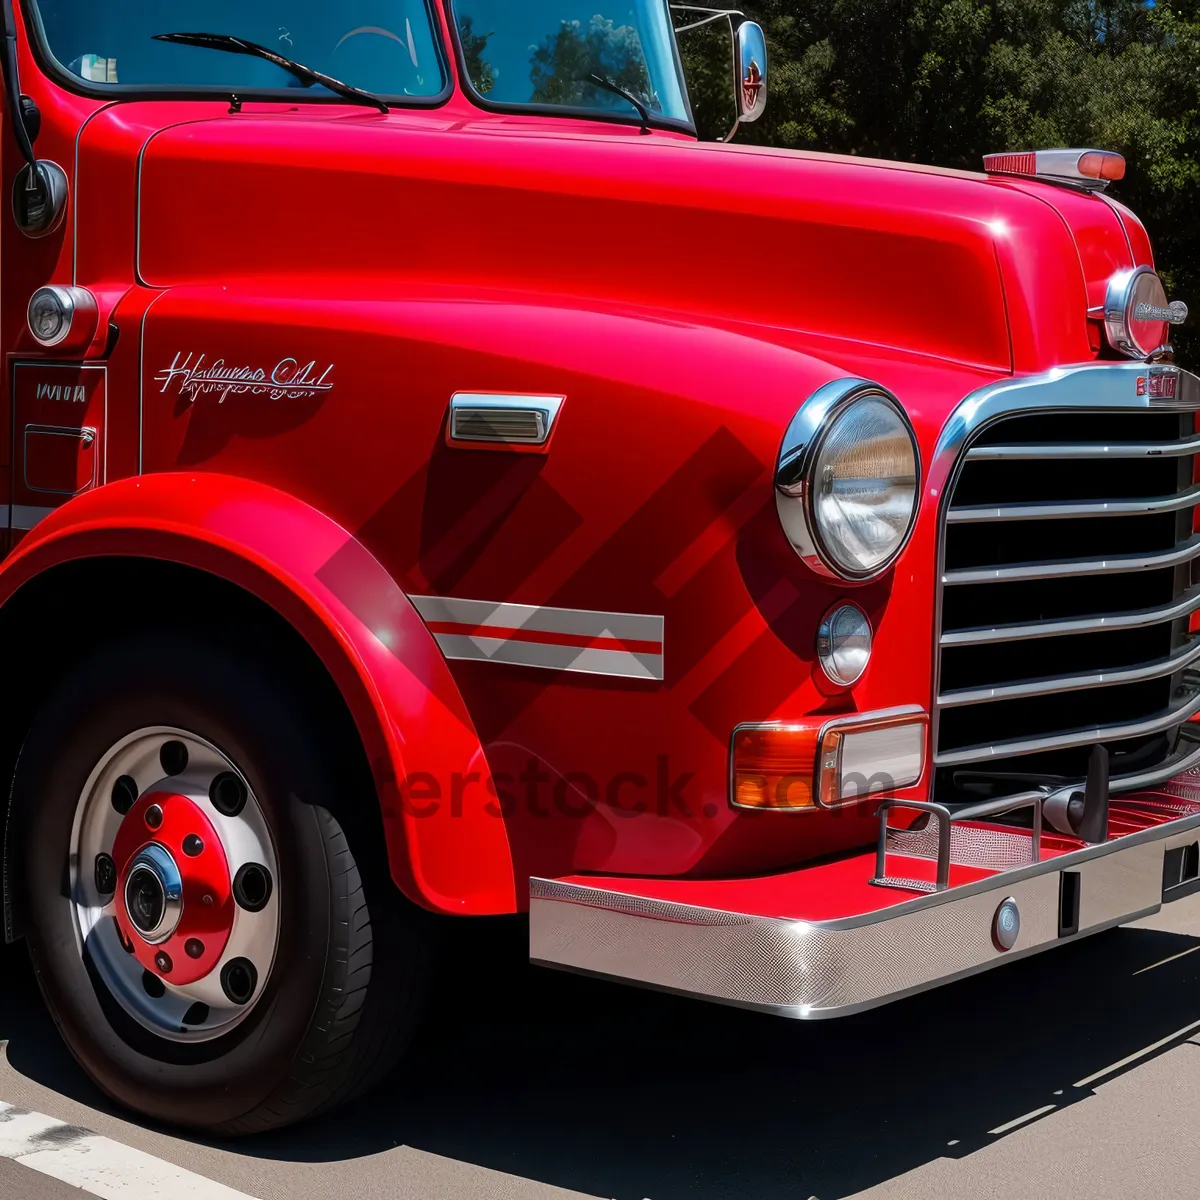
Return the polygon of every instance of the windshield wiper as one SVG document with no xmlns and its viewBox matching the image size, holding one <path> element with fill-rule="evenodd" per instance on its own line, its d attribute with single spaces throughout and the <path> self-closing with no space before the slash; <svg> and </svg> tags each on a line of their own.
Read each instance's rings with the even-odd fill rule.
<svg viewBox="0 0 1200 1200">
<path fill-rule="evenodd" d="M 651 115 L 646 105 L 632 93 L 608 77 L 595 73 L 591 73 L 586 81 L 624 99 L 636 109 L 642 124 L 642 133 L 647 134 L 651 132 Z"/>
<path fill-rule="evenodd" d="M 153 35 L 153 39 L 169 43 L 193 46 L 260 58 L 273 63 L 306 85 L 319 84 L 334 93 L 352 101 L 369 105 L 386 114 L 390 108 L 380 97 L 296 62 L 261 45 L 233 35 L 223 34 L 177 32 Z"/>
</svg>

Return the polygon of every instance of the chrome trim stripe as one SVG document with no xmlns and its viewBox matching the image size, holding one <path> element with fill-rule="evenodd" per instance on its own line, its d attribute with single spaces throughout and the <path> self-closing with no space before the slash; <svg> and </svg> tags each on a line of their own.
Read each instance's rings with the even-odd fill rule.
<svg viewBox="0 0 1200 1200">
<path fill-rule="evenodd" d="M 637 896 L 631 879 L 628 892 L 540 878 L 530 879 L 530 958 L 537 963 L 631 982 L 801 1019 L 825 1018 L 860 1011 L 1147 915 L 1161 908 L 1164 852 L 1197 840 L 1199 814 L 937 893 L 921 895 L 861 916 L 822 921 L 767 917 Z M 1066 939 L 1058 936 L 1059 875 L 1066 868 L 1081 873 L 1080 932 Z M 998 951 L 991 939 L 992 919 L 1001 899 L 1014 897 L 1022 915 L 1020 938 L 1012 952 Z"/>
<path fill-rule="evenodd" d="M 1139 515 L 1179 511 L 1200 504 L 1200 485 L 1174 495 L 1144 499 L 1112 501 L 1102 500 L 1064 504 L 1055 502 L 990 506 L 973 506 L 949 509 L 946 516 L 946 524 L 960 524 L 1005 521 L 1016 521 Z"/>
<path fill-rule="evenodd" d="M 934 761 L 936 766 L 951 766 L 982 762 L 995 758 L 1009 757 L 1137 737 L 1158 733 L 1184 722 L 1200 711 L 1200 693 L 1186 703 L 1157 716 L 1142 721 L 1062 731 L 1036 738 L 964 747 L 950 751 L 935 754 Z"/>
<path fill-rule="evenodd" d="M 32 529 L 41 521 L 56 511 L 57 506 L 50 507 L 21 505 L 10 505 L 10 528 L 19 531 L 27 531 Z"/>
<path fill-rule="evenodd" d="M 1141 628 L 1172 621 L 1200 610 L 1200 586 L 1187 591 L 1177 602 L 1156 608 L 1088 617 L 960 630 L 942 634 L 940 641 L 942 647 L 964 646 L 1115 630 Z"/>
<path fill-rule="evenodd" d="M 579 610 L 432 596 L 409 596 L 443 653 L 448 659 L 485 661 L 554 670 L 656 680 L 664 679 L 664 616 Z"/>
<path fill-rule="evenodd" d="M 1115 556 L 1108 559 L 1087 559 L 1037 563 L 1015 564 L 1011 566 L 992 568 L 969 568 L 943 572 L 942 583 L 947 586 L 1083 576 L 1136 571 L 1179 566 L 1200 557 L 1200 535 L 1195 535 L 1185 543 L 1170 550 L 1156 554 Z"/>
<path fill-rule="evenodd" d="M 1183 457 L 1200 453 L 1200 436 L 1187 439 L 1163 442 L 1098 444 L 1094 443 L 1041 443 L 1025 445 L 1020 444 L 973 447 L 966 452 L 967 461 L 1091 459 L 1135 459 L 1145 457 Z"/>
<path fill-rule="evenodd" d="M 987 687 L 955 690 L 940 694 L 936 703 L 943 707 L 954 707 L 1076 691 L 1138 682 L 1170 675 L 1200 659 L 1200 640 L 1196 640 L 1169 657 L 1123 669 L 1091 672 L 1087 674 L 1055 676 Z"/>
</svg>

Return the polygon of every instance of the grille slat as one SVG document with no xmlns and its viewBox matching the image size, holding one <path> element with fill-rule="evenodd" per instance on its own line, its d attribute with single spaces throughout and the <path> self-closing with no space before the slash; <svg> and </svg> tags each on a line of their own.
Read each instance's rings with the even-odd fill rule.
<svg viewBox="0 0 1200 1200">
<path fill-rule="evenodd" d="M 1005 521 L 1049 520 L 1075 518 L 1098 518 L 1172 512 L 1195 507 L 1200 501 L 1200 488 L 1191 488 L 1181 493 L 1146 499 L 1114 501 L 1088 501 L 1070 504 L 1055 503 L 1019 504 L 992 506 L 976 506 L 953 509 L 947 514 L 947 524 L 987 523 Z"/>
<path fill-rule="evenodd" d="M 1195 460 L 1200 442 L 1192 412 L 1116 408 L 1087 413 L 1022 412 L 1006 416 L 983 428 L 961 456 L 943 513 L 935 738 L 936 794 L 947 799 L 978 799 L 981 790 L 1002 794 L 1016 777 L 1081 777 L 1092 745 L 1108 745 L 1114 776 L 1150 769 L 1173 754 L 1181 724 L 1200 710 L 1200 640 L 1187 632 L 1200 601 L 1200 538 L 1194 517 L 1200 496 Z"/>
<path fill-rule="evenodd" d="M 1166 658 L 1132 667 L 1072 675 L 1061 675 L 990 687 L 952 690 L 939 695 L 938 704 L 943 708 L 995 702 L 1044 695 L 1070 692 L 1160 678 L 1185 668 L 1200 658 L 1200 640 L 1189 644 L 1181 651 Z"/>
<path fill-rule="evenodd" d="M 1049 637 L 1140 628 L 1170 622 L 1200 610 L 1200 588 L 1188 589 L 1178 601 L 1158 607 L 1129 612 L 1104 614 L 1071 619 L 964 629 L 941 634 L 940 644 L 945 647 L 992 644 L 1018 640 L 1040 639 Z"/>
<path fill-rule="evenodd" d="M 1127 443 L 1047 443 L 1036 445 L 1021 444 L 977 446 L 968 451 L 966 457 L 968 461 L 1055 460 L 1072 459 L 1136 459 L 1150 457 L 1175 457 L 1190 456 L 1200 453 L 1200 436 L 1170 441 Z"/>
<path fill-rule="evenodd" d="M 1021 563 L 997 568 L 973 568 L 943 571 L 942 581 L 945 586 L 1088 576 L 1120 572 L 1130 572 L 1177 566 L 1189 563 L 1200 556 L 1200 536 L 1196 536 L 1170 550 L 1143 555 L 1117 555 L 1104 559 L 1083 559 Z"/>
<path fill-rule="evenodd" d="M 965 747 L 958 750 L 938 753 L 937 766 L 950 766 L 1033 754 L 1048 750 L 1059 750 L 1092 745 L 1098 742 L 1120 741 L 1158 733 L 1171 728 L 1200 711 L 1200 694 L 1185 703 L 1150 719 L 1111 725 L 1099 724 L 1056 732 L 1042 737 Z"/>
</svg>

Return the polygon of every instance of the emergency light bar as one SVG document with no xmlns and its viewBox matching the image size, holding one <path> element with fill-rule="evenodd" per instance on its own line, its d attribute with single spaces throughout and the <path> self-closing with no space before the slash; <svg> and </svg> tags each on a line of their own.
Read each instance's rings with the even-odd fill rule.
<svg viewBox="0 0 1200 1200">
<path fill-rule="evenodd" d="M 996 153 L 984 156 L 984 169 L 988 174 L 1009 175 L 1039 178 L 1054 182 L 1065 182 L 1088 188 L 1103 189 L 1111 182 L 1122 179 L 1125 173 L 1125 160 L 1121 155 L 1113 152 L 1090 149 L 1053 149 L 1033 151 Z"/>
</svg>

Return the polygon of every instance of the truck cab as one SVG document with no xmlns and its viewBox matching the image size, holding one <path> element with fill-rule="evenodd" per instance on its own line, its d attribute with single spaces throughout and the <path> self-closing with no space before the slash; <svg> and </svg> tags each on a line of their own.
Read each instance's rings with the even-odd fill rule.
<svg viewBox="0 0 1200 1200">
<path fill-rule="evenodd" d="M 8 667 L 1 751 L 5 936 L 26 941 L 59 1030 L 86 1070 L 117 1102 L 172 1122 L 235 1135 L 300 1120 L 364 1090 L 399 1060 L 417 1025 L 446 921 L 528 911 L 534 961 L 802 1018 L 842 1015 L 1136 918 L 1191 890 L 1200 876 L 1200 694 L 1196 685 L 1198 379 L 1174 362 L 1169 333 L 1187 307 L 1166 297 L 1142 223 L 1106 191 L 1125 165 L 1101 149 L 1006 152 L 977 173 L 739 145 L 734 134 L 769 104 L 768 43 L 742 14 L 645 0 L 394 0 L 114 3 L 8 0 L 0 262 L 0 476 L 9 522 L 0 578 L 0 641 Z M 707 20 L 727 22 L 733 51 L 730 136 L 698 141 L 677 41 Z"/>
</svg>

